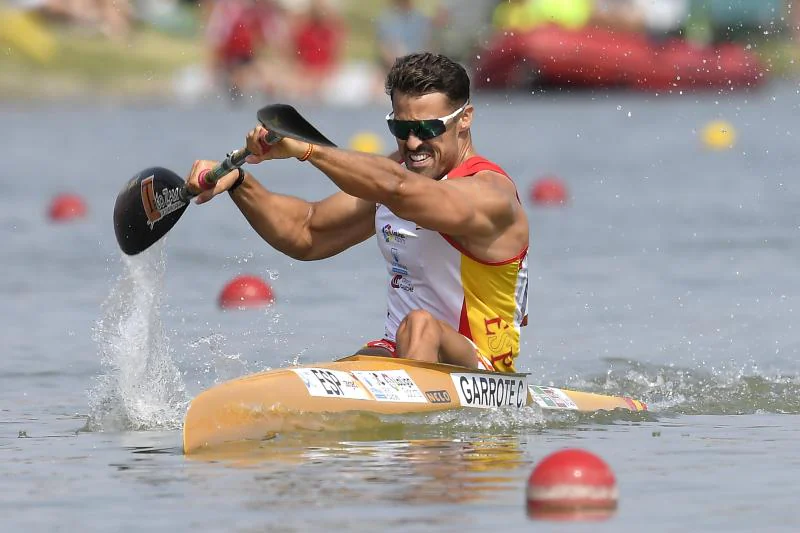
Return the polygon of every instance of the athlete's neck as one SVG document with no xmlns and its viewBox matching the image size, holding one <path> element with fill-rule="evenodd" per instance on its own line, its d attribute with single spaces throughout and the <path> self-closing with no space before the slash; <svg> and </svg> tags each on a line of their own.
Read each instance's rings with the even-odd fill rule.
<svg viewBox="0 0 800 533">
<path fill-rule="evenodd" d="M 460 166 L 469 159 L 477 155 L 473 145 L 471 136 L 471 132 L 467 131 L 463 141 L 459 143 L 459 152 L 458 157 L 455 164 L 452 168 L 456 168 Z"/>
</svg>

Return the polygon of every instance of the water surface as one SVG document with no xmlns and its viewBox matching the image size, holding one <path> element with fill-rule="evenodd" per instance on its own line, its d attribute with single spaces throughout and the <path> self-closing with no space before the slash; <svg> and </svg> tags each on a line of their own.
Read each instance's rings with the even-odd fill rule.
<svg viewBox="0 0 800 533">
<path fill-rule="evenodd" d="M 800 295 L 798 231 L 798 90 L 786 82 L 752 94 L 647 96 L 620 93 L 476 97 L 475 143 L 481 153 L 501 164 L 517 181 L 524 201 L 535 178 L 550 173 L 566 180 L 572 197 L 565 209 L 542 209 L 525 202 L 531 219 L 531 314 L 518 367 L 531 373 L 531 382 L 641 397 L 653 410 L 650 415 L 546 418 L 534 409 L 484 416 L 462 413 L 396 420 L 353 434 L 284 436 L 259 444 L 189 459 L 180 454 L 180 428 L 187 401 L 209 385 L 250 372 L 300 362 L 329 361 L 382 334 L 383 270 L 372 241 L 326 262 L 298 263 L 263 245 L 226 197 L 188 211 L 162 244 L 135 260 L 121 257 L 110 222 L 115 196 L 127 179 L 142 168 L 161 164 L 183 175 L 196 157 L 218 158 L 242 144 L 260 102 L 233 108 L 213 100 L 195 108 L 92 106 L 1 109 L 4 195 L 0 199 L 4 275 L 0 281 L 0 335 L 5 345 L 0 370 L 0 523 L 6 531 L 172 531 L 193 528 L 216 531 L 312 530 L 395 531 L 575 530 L 575 525 L 530 523 L 524 509 L 524 486 L 534 464 L 548 453 L 572 445 L 598 452 L 614 469 L 620 486 L 620 509 L 612 520 L 590 527 L 602 531 L 796 531 L 800 523 L 793 509 L 798 462 L 794 439 L 800 428 L 800 362 L 793 310 Z M 279 192 L 316 200 L 336 189 L 310 166 L 289 161 L 263 164 L 253 170 L 262 183 Z M 389 146 L 381 108 L 337 109 L 310 106 L 302 111 L 340 144 L 359 131 L 376 131 Z M 269 279 L 277 295 L 276 306 L 258 312 L 222 312 L 215 306 L 218 293 L 229 278 L 248 272 Z M 67 191 L 81 193 L 89 204 L 89 217 L 74 224 L 52 225 L 43 215 L 52 196 Z M 705 151 L 697 133 L 709 120 L 728 119 L 739 132 L 734 150 Z"/>
</svg>

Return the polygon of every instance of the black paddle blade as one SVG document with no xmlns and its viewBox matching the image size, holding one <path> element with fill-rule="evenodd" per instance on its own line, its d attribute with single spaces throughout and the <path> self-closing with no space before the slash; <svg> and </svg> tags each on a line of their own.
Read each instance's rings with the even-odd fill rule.
<svg viewBox="0 0 800 533">
<path fill-rule="evenodd" d="M 258 111 L 257 118 L 267 130 L 278 134 L 283 137 L 287 137 L 319 145 L 336 147 L 336 145 L 328 139 L 304 118 L 300 114 L 295 108 L 287 104 L 272 104 L 264 107 Z"/>
<path fill-rule="evenodd" d="M 128 255 L 135 255 L 150 247 L 171 229 L 189 205 L 189 200 L 185 193 L 184 180 L 170 170 L 160 167 L 152 167 L 141 171 L 131 179 L 117 196 L 113 216 L 116 239 L 123 252 Z"/>
</svg>

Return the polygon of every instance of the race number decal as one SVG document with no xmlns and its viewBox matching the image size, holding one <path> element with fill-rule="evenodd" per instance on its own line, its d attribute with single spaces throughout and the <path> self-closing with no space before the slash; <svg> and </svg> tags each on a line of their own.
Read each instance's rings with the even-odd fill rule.
<svg viewBox="0 0 800 533">
<path fill-rule="evenodd" d="M 350 373 L 341 371 L 318 368 L 297 368 L 292 370 L 300 377 L 311 396 L 338 398 L 359 399 L 367 400 L 370 399 L 366 391 L 361 388 Z"/>
<path fill-rule="evenodd" d="M 515 376 L 500 373 L 494 374 L 474 373 L 452 373 L 451 378 L 459 397 L 462 406 L 483 408 L 502 407 L 509 407 L 522 408 L 527 404 L 527 377 Z"/>
<path fill-rule="evenodd" d="M 578 409 L 577 405 L 569 398 L 565 392 L 557 388 L 537 386 L 530 386 L 530 392 L 534 402 L 542 408 L 576 410 Z"/>
<path fill-rule="evenodd" d="M 405 370 L 387 370 L 385 371 L 353 371 L 352 373 L 369 391 L 377 401 L 416 403 L 428 403 L 425 396 Z"/>
</svg>

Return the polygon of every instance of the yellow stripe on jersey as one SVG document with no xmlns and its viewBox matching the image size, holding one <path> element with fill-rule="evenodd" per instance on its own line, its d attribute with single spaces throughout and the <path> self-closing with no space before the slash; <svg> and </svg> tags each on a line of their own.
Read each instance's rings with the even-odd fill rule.
<svg viewBox="0 0 800 533">
<path fill-rule="evenodd" d="M 515 314 L 518 304 L 515 300 L 516 289 L 521 259 L 517 259 L 505 264 L 483 264 L 461 253 L 461 275 L 464 294 L 464 302 L 471 338 L 482 353 L 491 359 L 496 370 L 506 372 L 514 372 L 514 360 L 520 352 L 520 325 L 515 323 Z"/>
</svg>

